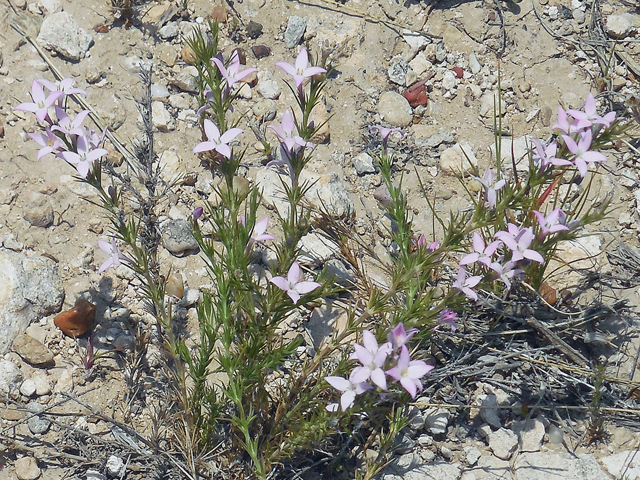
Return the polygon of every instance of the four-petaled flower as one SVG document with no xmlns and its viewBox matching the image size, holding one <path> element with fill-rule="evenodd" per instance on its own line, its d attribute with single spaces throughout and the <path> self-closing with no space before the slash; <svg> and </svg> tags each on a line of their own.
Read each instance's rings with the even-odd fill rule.
<svg viewBox="0 0 640 480">
<path fill-rule="evenodd" d="M 397 326 L 388 333 L 387 338 L 388 342 L 394 350 L 395 350 L 406 344 L 414 334 L 418 332 L 418 330 L 414 328 L 410 329 L 409 331 L 405 331 L 403 324 L 399 323 Z"/>
<path fill-rule="evenodd" d="M 571 109 L 566 112 L 574 116 L 576 128 L 583 129 L 589 128 L 595 124 L 601 124 L 607 129 L 615 119 L 616 113 L 612 111 L 608 113 L 603 117 L 597 114 L 597 112 L 595 99 L 592 93 L 589 93 L 583 111 Z"/>
<path fill-rule="evenodd" d="M 592 134 L 591 130 L 587 130 L 582 133 L 580 138 L 576 144 L 574 139 L 566 135 L 562 135 L 563 138 L 568 149 L 574 156 L 573 161 L 580 174 L 580 176 L 584 178 L 587 173 L 589 163 L 607 162 L 607 157 L 603 154 L 599 152 L 589 150 L 592 140 Z"/>
<path fill-rule="evenodd" d="M 226 89 L 231 90 L 234 85 L 252 73 L 257 72 L 257 68 L 248 68 L 240 72 L 240 60 L 237 49 L 236 51 L 235 49 L 231 56 L 228 67 L 226 69 L 223 63 L 219 58 L 215 57 L 210 59 L 215 63 L 226 83 Z"/>
<path fill-rule="evenodd" d="M 385 373 L 382 368 L 388 356 L 391 352 L 392 348 L 390 343 L 385 343 L 379 346 L 375 337 L 370 331 L 366 330 L 363 333 L 363 342 L 364 346 L 358 344 L 354 344 L 355 352 L 351 355 L 350 359 L 359 361 L 362 365 L 353 370 L 352 382 L 356 383 L 365 382 L 370 379 L 375 384 L 383 390 L 387 388 Z"/>
<path fill-rule="evenodd" d="M 401 137 L 404 137 L 405 132 L 398 128 L 389 128 L 377 125 L 375 125 L 370 127 L 370 134 L 377 132 L 382 136 L 383 142 L 386 142 L 392 133 L 399 133 Z"/>
<path fill-rule="evenodd" d="M 552 130 L 558 130 L 566 134 L 572 134 L 577 132 L 580 130 L 577 126 L 577 122 L 575 120 L 570 123 L 567 113 L 563 108 L 559 106 L 558 109 L 558 118 L 556 123 L 551 126 Z"/>
<path fill-rule="evenodd" d="M 373 388 L 372 386 L 365 382 L 354 382 L 353 377 L 353 371 L 348 380 L 342 377 L 334 376 L 328 376 L 323 378 L 332 386 L 343 393 L 340 400 L 340 406 L 343 412 L 353 405 L 356 396 L 364 392 Z M 335 403 L 327 406 L 327 410 L 331 412 L 335 412 L 339 405 Z"/>
<path fill-rule="evenodd" d="M 482 280 L 482 276 L 474 276 L 467 278 L 466 275 L 466 270 L 464 266 L 461 266 L 458 273 L 456 281 L 453 283 L 453 287 L 460 291 L 470 298 L 477 301 L 478 297 L 477 293 L 472 289 L 478 285 L 478 283 Z"/>
<path fill-rule="evenodd" d="M 39 145 L 43 147 L 38 151 L 37 158 L 38 161 L 44 156 L 50 153 L 57 152 L 64 148 L 62 141 L 47 127 L 44 134 L 42 133 L 29 133 L 28 135 Z"/>
<path fill-rule="evenodd" d="M 291 152 L 300 147 L 312 148 L 315 146 L 310 142 L 308 142 L 298 135 L 298 132 L 290 110 L 288 110 L 283 114 L 281 126 L 275 125 L 270 125 L 268 128 L 272 129 L 289 152 Z"/>
<path fill-rule="evenodd" d="M 40 79 L 37 81 L 51 92 L 62 92 L 66 95 L 70 95 L 77 94 L 87 97 L 86 91 L 79 88 L 73 86 L 75 82 L 73 78 L 67 78 L 60 81 L 58 85 L 45 79 Z"/>
<path fill-rule="evenodd" d="M 483 264 L 488 267 L 492 261 L 492 257 L 495 252 L 500 246 L 502 242 L 500 241 L 495 241 L 486 246 L 482 237 L 478 232 L 474 232 L 473 239 L 473 244 L 474 252 L 466 255 L 461 259 L 460 264 L 462 266 L 478 262 Z"/>
<path fill-rule="evenodd" d="M 454 332 L 458 329 L 455 321 L 457 314 L 450 309 L 446 308 L 446 309 L 442 310 L 438 319 L 438 324 L 446 324 L 450 326 L 452 332 Z"/>
<path fill-rule="evenodd" d="M 33 102 L 25 102 L 18 105 L 13 110 L 33 112 L 35 114 L 38 121 L 43 124 L 48 117 L 48 110 L 64 93 L 59 91 L 55 92 L 50 92 L 48 96 L 45 95 L 42 85 L 36 80 L 32 81 L 31 94 Z"/>
<path fill-rule="evenodd" d="M 231 158 L 231 149 L 228 144 L 236 137 L 244 131 L 239 128 L 231 128 L 221 135 L 219 129 L 213 122 L 208 119 L 204 119 L 204 130 L 208 140 L 199 143 L 194 147 L 193 152 L 195 154 L 201 152 L 215 150 L 222 155 L 228 158 Z"/>
<path fill-rule="evenodd" d="M 270 278 L 270 282 L 272 283 L 282 290 L 286 292 L 295 305 L 299 301 L 301 294 L 306 294 L 321 286 L 318 282 L 303 281 L 299 281 L 301 276 L 301 269 L 297 262 L 295 262 L 291 265 L 286 278 L 279 276 Z"/>
<path fill-rule="evenodd" d="M 118 249 L 114 238 L 112 238 L 110 243 L 103 240 L 98 240 L 98 245 L 101 250 L 110 257 L 99 267 L 98 273 L 101 273 L 111 266 L 116 266 L 120 265 L 123 260 L 128 260 Z"/>
<path fill-rule="evenodd" d="M 82 125 L 86 117 L 90 114 L 90 110 L 84 110 L 79 112 L 72 121 L 65 111 L 65 110 L 56 105 L 55 109 L 57 121 L 58 120 L 57 124 L 51 127 L 51 131 L 59 131 L 68 135 L 83 135 L 84 131 Z"/>
<path fill-rule="evenodd" d="M 77 152 L 65 151 L 58 153 L 58 156 L 62 158 L 69 163 L 75 165 L 79 175 L 83 178 L 86 178 L 90 170 L 91 166 L 96 160 L 109 153 L 105 148 L 94 148 L 89 141 L 84 135 L 77 136 L 76 148 Z"/>
<path fill-rule="evenodd" d="M 303 47 L 297 57 L 294 66 L 286 62 L 277 62 L 275 65 L 281 68 L 288 74 L 292 76 L 297 88 L 300 88 L 305 79 L 320 73 L 327 73 L 324 68 L 316 66 L 309 66 L 307 49 Z"/>
<path fill-rule="evenodd" d="M 425 236 L 423 235 L 425 234 L 420 234 L 418 237 L 417 241 L 415 241 L 416 246 L 419 248 L 425 248 L 427 251 L 432 252 L 436 250 L 440 246 L 440 242 L 438 241 L 431 242 L 428 246 L 427 241 Z"/>
<path fill-rule="evenodd" d="M 511 280 L 517 275 L 525 272 L 522 269 L 516 268 L 515 269 L 517 262 L 511 260 L 503 264 L 496 262 L 491 263 L 489 267 L 498 274 L 497 278 L 503 282 L 509 291 L 511 287 Z"/>
<path fill-rule="evenodd" d="M 529 248 L 535 236 L 532 227 L 528 227 L 520 229 L 515 224 L 509 223 L 507 231 L 500 231 L 495 234 L 495 237 L 502 241 L 512 252 L 511 261 L 517 261 L 526 259 L 538 262 L 544 265 L 544 259 L 540 253 Z"/>
<path fill-rule="evenodd" d="M 400 383 L 414 399 L 417 392 L 422 390 L 422 384 L 420 379 L 435 367 L 428 365 L 423 361 L 419 360 L 411 361 L 409 351 L 404 344 L 397 362 L 397 366 L 385 372 Z"/>
<path fill-rule="evenodd" d="M 566 219 L 566 216 L 560 208 L 558 208 L 551 211 L 546 217 L 540 212 L 534 209 L 533 211 L 540 227 L 540 236 L 545 237 L 546 235 L 562 231 L 568 231 L 570 228 L 561 222 Z"/>
<path fill-rule="evenodd" d="M 502 179 L 494 183 L 493 181 L 494 177 L 492 170 L 489 167 L 482 178 L 476 177 L 474 176 L 473 178 L 483 185 L 485 189 L 485 199 L 488 205 L 492 210 L 495 207 L 497 199 L 497 191 L 504 187 L 506 181 Z"/>
<path fill-rule="evenodd" d="M 551 142 L 548 146 L 544 147 L 540 141 L 536 139 L 531 139 L 535 147 L 535 152 L 532 158 L 534 164 L 538 167 L 541 172 L 545 171 L 549 165 L 560 166 L 568 166 L 572 165 L 572 162 L 562 159 L 556 157 L 558 146 L 556 142 Z"/>
</svg>

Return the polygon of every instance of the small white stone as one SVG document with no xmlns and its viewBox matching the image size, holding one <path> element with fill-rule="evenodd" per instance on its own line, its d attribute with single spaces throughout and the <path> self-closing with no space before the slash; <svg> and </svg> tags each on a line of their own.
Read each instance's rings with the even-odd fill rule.
<svg viewBox="0 0 640 480">
<path fill-rule="evenodd" d="M 121 458 L 114 455 L 111 455 L 108 459 L 106 463 L 107 474 L 111 477 L 118 477 L 125 466 L 124 462 Z"/>
<path fill-rule="evenodd" d="M 36 393 L 36 386 L 33 380 L 29 379 L 28 379 L 23 382 L 22 383 L 20 387 L 20 393 L 25 396 L 30 397 Z"/>
</svg>

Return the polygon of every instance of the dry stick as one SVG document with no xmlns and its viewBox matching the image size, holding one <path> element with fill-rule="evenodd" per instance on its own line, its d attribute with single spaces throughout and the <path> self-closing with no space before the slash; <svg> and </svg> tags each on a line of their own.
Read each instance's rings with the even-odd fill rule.
<svg viewBox="0 0 640 480">
<path fill-rule="evenodd" d="M 123 155 L 128 166 L 140 177 L 139 172 L 134 166 L 137 160 L 133 153 L 129 151 L 116 133 L 111 131 L 106 123 L 90 104 L 81 96 L 74 94 L 71 97 L 85 109 L 90 111 L 92 119 L 101 131 L 107 127 L 106 134 L 118 152 Z M 59 81 L 65 78 L 53 63 L 46 52 L 28 35 L 17 19 L 13 18 L 10 21 L 11 27 L 33 46 L 49 67 Z"/>
</svg>

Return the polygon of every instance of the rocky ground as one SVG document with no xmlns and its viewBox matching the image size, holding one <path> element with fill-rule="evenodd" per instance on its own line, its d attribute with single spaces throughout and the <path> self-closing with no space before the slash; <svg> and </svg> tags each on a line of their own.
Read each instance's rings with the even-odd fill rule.
<svg viewBox="0 0 640 480">
<path fill-rule="evenodd" d="M 603 110 L 612 106 L 630 118 L 638 99 L 640 13 L 629 1 L 525 0 L 521 2 L 353 0 L 341 4 L 276 0 L 240 0 L 228 3 L 188 0 L 185 6 L 165 1 L 136 4 L 132 14 L 123 14 L 106 1 L 4 0 L 0 8 L 0 354 L 0 393 L 5 401 L 0 417 L 0 477 L 4 479 L 116 478 L 123 479 L 162 478 L 153 462 L 129 462 L 128 451 L 145 452 L 144 444 L 116 425 L 126 425 L 147 439 L 155 434 L 151 402 L 143 402 L 161 389 L 161 353 L 151 333 L 145 357 L 137 359 L 127 353 L 142 331 L 152 332 L 153 320 L 139 300 L 139 283 L 124 267 L 96 273 L 105 258 L 96 243 L 108 233 L 100 210 L 79 198 L 91 191 L 73 178 L 74 169 L 50 155 L 36 162 L 37 145 L 26 135 L 37 128 L 32 116 L 12 109 L 27 98 L 33 78 L 55 79 L 49 65 L 18 29 L 40 44 L 64 77 L 73 77 L 101 118 L 125 141 L 140 137 L 136 100 L 141 94 L 139 67 L 141 61 L 153 61 L 153 118 L 157 150 L 168 185 L 180 173 L 186 174 L 163 198 L 158 210 L 164 239 L 159 258 L 163 273 L 174 272 L 177 311 L 190 330 L 196 326 L 195 304 L 209 280 L 186 221 L 195 206 L 211 196 L 216 180 L 191 152 L 201 135 L 196 125 L 195 68 L 189 65 L 183 39 L 212 15 L 224 23 L 220 47 L 227 57 L 236 47 L 245 51 L 247 65 L 258 68 L 258 75 L 242 89 L 236 112 L 260 127 L 279 117 L 294 100 L 275 61 L 293 61 L 302 43 L 330 52 L 335 68 L 316 118 L 329 120 L 308 170 L 318 182 L 310 198 L 316 203 L 326 202 L 336 216 L 355 210 L 357 233 L 374 237 L 381 257 L 389 254 L 383 212 L 379 205 L 381 180 L 367 151 L 374 141 L 367 131 L 372 124 L 401 126 L 408 134 L 395 144 L 417 231 L 432 236 L 432 219 L 417 178 L 423 182 L 439 213 L 462 210 L 470 204 L 454 172 L 467 167 L 462 148 L 483 172 L 492 161 L 495 94 L 499 77 L 503 91 L 503 155 L 524 156 L 528 137 L 547 138 L 558 105 L 580 109 L 588 92 L 610 91 L 601 97 Z M 463 425 L 445 408 L 434 407 L 426 396 L 416 402 L 415 417 L 395 461 L 383 473 L 384 479 L 640 479 L 640 456 L 636 456 L 638 423 L 608 424 L 607 442 L 588 444 L 579 421 L 560 424 L 546 413 L 526 421 L 514 421 L 504 410 L 515 406 L 518 398 L 490 384 L 480 383 L 469 403 L 477 408 Z M 612 195 L 615 209 L 579 247 L 594 257 L 588 268 L 613 277 L 631 265 L 611 265 L 606 254 L 616 250 L 618 242 L 636 248 L 640 199 L 636 149 L 622 143 L 595 184 L 603 195 Z M 621 288 L 596 290 L 605 304 L 621 297 L 630 303 L 621 328 L 606 338 L 615 348 L 597 359 L 609 361 L 609 374 L 636 382 L 639 292 L 631 274 Z M 95 339 L 98 352 L 116 349 L 123 353 L 100 358 L 88 373 L 82 364 L 88 337 L 66 337 L 53 321 L 58 312 L 70 310 L 80 298 L 95 304 Z M 266 211 L 279 208 L 277 171 L 265 169 L 252 132 L 248 128 L 241 141 L 249 147 L 244 176 L 263 187 Z M 330 261 L 344 271 L 333 250 L 313 233 L 304 238 L 305 263 L 314 268 Z M 319 308 L 303 326 L 316 345 L 327 332 L 327 312 Z M 69 429 L 82 433 L 88 441 L 74 443 Z M 418 80 L 424 85 L 406 94 L 413 106 L 401 94 Z M 111 143 L 110 161 L 122 160 Z M 143 363 L 144 381 L 137 376 Z"/>
</svg>

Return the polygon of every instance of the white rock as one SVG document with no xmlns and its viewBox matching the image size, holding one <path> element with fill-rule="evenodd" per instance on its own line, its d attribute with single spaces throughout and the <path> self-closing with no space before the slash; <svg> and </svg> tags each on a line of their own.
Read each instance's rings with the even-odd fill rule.
<svg viewBox="0 0 640 480">
<path fill-rule="evenodd" d="M 40 477 L 41 471 L 37 464 L 37 461 L 32 457 L 23 457 L 15 461 L 15 472 L 18 480 L 35 480 Z"/>
<path fill-rule="evenodd" d="M 333 217 L 343 217 L 354 210 L 354 204 L 345 185 L 336 173 L 325 174 L 320 176 L 303 171 L 301 176 L 301 180 L 313 183 L 306 196 L 311 203 L 319 208 L 325 208 Z"/>
<path fill-rule="evenodd" d="M 611 475 L 615 478 L 624 478 L 630 480 L 640 480 L 640 458 L 637 451 L 624 451 L 601 458 L 601 462 L 610 475 Z"/>
<path fill-rule="evenodd" d="M 23 381 L 20 387 L 20 393 L 26 397 L 30 397 L 36 393 L 36 386 L 33 380 L 29 379 L 25 379 L 27 380 Z"/>
<path fill-rule="evenodd" d="M 616 14 L 610 15 L 606 18 L 605 27 L 605 32 L 615 38 L 626 38 L 634 29 L 634 27 L 640 23 L 639 17 L 628 13 L 624 13 L 622 14 Z"/>
<path fill-rule="evenodd" d="M 518 437 L 510 430 L 500 428 L 500 429 L 489 434 L 489 447 L 497 457 L 503 460 L 508 460 L 515 451 L 518 444 Z"/>
<path fill-rule="evenodd" d="M 586 479 L 590 480 L 595 479 L 603 479 L 607 478 L 606 473 L 602 470 L 595 457 L 589 454 L 558 453 L 546 452 L 538 453 L 521 453 L 516 459 L 514 464 L 516 476 L 518 480 L 551 480 Z"/>
<path fill-rule="evenodd" d="M 197 304 L 202 298 L 202 294 L 199 289 L 193 288 L 186 288 L 184 292 L 183 297 L 181 303 L 183 307 L 188 308 L 193 306 Z"/>
<path fill-rule="evenodd" d="M 37 40 L 38 43 L 47 48 L 51 48 L 63 56 L 74 61 L 78 61 L 84 58 L 90 47 L 93 42 L 93 38 L 91 34 L 82 28 L 74 18 L 67 12 L 61 11 L 50 15 L 45 18 L 42 24 Z"/>
<path fill-rule="evenodd" d="M 176 124 L 175 120 L 169 112 L 166 107 L 164 103 L 159 101 L 152 101 L 152 121 L 154 126 L 161 132 L 167 132 L 175 130 Z"/>
<path fill-rule="evenodd" d="M 12 362 L 8 360 L 0 360 L 0 395 L 5 396 L 15 394 L 18 390 L 23 378 L 20 369 Z"/>
<path fill-rule="evenodd" d="M 400 94 L 393 92 L 385 92 L 380 97 L 378 104 L 378 112 L 384 120 L 393 126 L 398 127 L 405 127 L 411 124 L 413 120 L 413 113 L 408 101 Z"/>
<path fill-rule="evenodd" d="M 545 433 L 545 424 L 540 420 L 536 418 L 523 421 L 517 422 L 512 428 L 518 436 L 519 444 L 519 450 L 522 452 L 538 452 L 541 448 Z"/>
<path fill-rule="evenodd" d="M 410 46 L 412 51 L 416 51 L 421 49 L 429 43 L 430 43 L 430 39 L 425 35 L 421 35 L 420 33 L 409 30 L 403 30 L 402 35 L 406 43 Z"/>
<path fill-rule="evenodd" d="M 455 87 L 457 83 L 457 79 L 456 75 L 453 71 L 449 70 L 448 70 L 443 74 L 442 85 L 443 89 L 447 91 L 452 91 Z"/>
<path fill-rule="evenodd" d="M 124 462 L 121 458 L 114 455 L 110 455 L 106 463 L 106 468 L 108 476 L 113 477 L 117 477 L 121 475 L 121 473 L 125 466 Z"/>
<path fill-rule="evenodd" d="M 478 60 L 474 52 L 469 55 L 469 67 L 472 74 L 476 74 L 480 72 L 482 68 L 482 66 Z"/>
<path fill-rule="evenodd" d="M 259 81 L 256 89 L 259 94 L 266 99 L 270 99 L 275 100 L 279 97 L 281 93 L 281 89 L 279 84 L 276 80 L 268 78 L 270 79 L 264 79 Z"/>
<path fill-rule="evenodd" d="M 46 13 L 46 14 L 50 14 L 58 12 L 62 10 L 62 4 L 60 0 L 39 0 L 40 5 L 41 5 Z"/>
<path fill-rule="evenodd" d="M 352 161 L 358 175 L 362 176 L 368 173 L 375 173 L 375 169 L 372 157 L 365 152 L 363 152 L 358 155 L 352 159 Z"/>
<path fill-rule="evenodd" d="M 425 422 L 425 427 L 428 432 L 434 435 L 438 435 L 446 433 L 449 418 L 450 414 L 447 409 L 441 409 L 429 408 L 423 414 Z"/>
<path fill-rule="evenodd" d="M 448 148 L 441 153 L 440 162 L 440 166 L 443 172 L 448 175 L 458 175 L 462 173 L 470 173 L 475 167 L 477 169 L 478 161 L 471 146 L 466 140 L 463 140 L 453 146 Z"/>
<path fill-rule="evenodd" d="M 428 60 L 424 52 L 419 52 L 409 63 L 409 65 L 414 72 L 415 72 L 418 77 L 420 76 L 432 67 L 432 63 Z"/>
<path fill-rule="evenodd" d="M 184 164 L 181 158 L 174 149 L 167 149 L 169 150 L 164 150 L 160 159 L 160 176 L 168 185 L 178 179 L 180 175 L 184 173 Z"/>
<path fill-rule="evenodd" d="M 496 395 L 491 394 L 487 395 L 483 394 L 478 396 L 476 401 L 480 406 L 480 415 L 483 420 L 488 424 L 495 428 L 501 428 L 501 422 L 499 417 L 497 408 L 498 404 Z"/>
<path fill-rule="evenodd" d="M 533 145 L 530 139 L 527 135 L 515 138 L 511 137 L 501 137 L 501 160 L 504 170 L 511 171 L 513 166 L 512 155 L 516 163 L 516 168 L 519 173 L 524 173 L 528 172 L 529 166 L 529 151 Z M 496 146 L 494 142 L 488 146 L 492 159 L 496 159 Z"/>
<path fill-rule="evenodd" d="M 301 248 L 300 261 L 305 264 L 316 265 L 320 265 L 333 256 L 337 255 L 339 252 L 339 247 L 329 240 L 314 233 L 310 233 L 301 238 Z"/>
<path fill-rule="evenodd" d="M 51 385 L 48 379 L 44 376 L 40 375 L 35 375 L 32 379 L 35 385 L 36 390 L 35 391 L 36 395 L 40 396 L 47 395 L 51 393 Z"/>
<path fill-rule="evenodd" d="M 479 112 L 482 117 L 494 117 L 494 107 L 496 116 L 498 113 L 498 96 L 495 92 L 487 90 L 480 98 L 480 112 Z M 502 116 L 505 114 L 506 106 L 504 99 L 500 96 L 501 100 L 500 104 Z"/>
<path fill-rule="evenodd" d="M 467 446 L 463 448 L 464 455 L 465 461 L 469 466 L 474 466 L 478 461 L 482 455 L 479 449 L 472 445 L 471 446 Z"/>
</svg>

